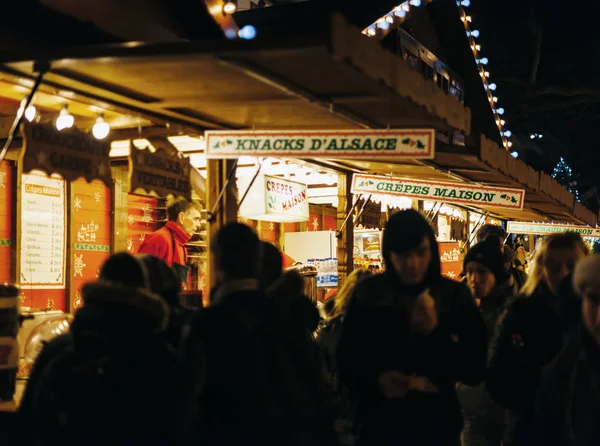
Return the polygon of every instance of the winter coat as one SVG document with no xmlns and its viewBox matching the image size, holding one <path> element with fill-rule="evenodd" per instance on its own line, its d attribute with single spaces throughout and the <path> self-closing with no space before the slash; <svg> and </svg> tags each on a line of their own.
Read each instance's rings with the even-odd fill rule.
<svg viewBox="0 0 600 446">
<path fill-rule="evenodd" d="M 355 393 L 358 403 L 357 421 L 362 443 L 370 445 L 456 444 L 463 426 L 455 386 L 458 381 L 472 385 L 480 383 L 484 376 L 486 347 L 484 323 L 465 285 L 441 277 L 430 286 L 430 293 L 435 300 L 439 320 L 438 325 L 428 336 L 411 333 L 410 319 L 412 306 L 417 296 L 403 288 L 392 273 L 386 272 L 361 281 L 355 291 L 345 318 L 338 351 L 339 379 Z M 409 392 L 405 398 L 387 399 L 380 392 L 378 382 L 380 373 L 391 370 L 427 378 L 439 389 L 439 393 Z"/>
<path fill-rule="evenodd" d="M 211 306 L 196 313 L 185 336 L 179 366 L 181 387 L 180 392 L 184 435 L 193 440 L 191 444 L 241 446 L 264 446 L 286 444 L 293 446 L 334 446 L 336 442 L 320 437 L 325 417 L 317 410 L 306 411 L 301 402 L 315 401 L 314 395 L 325 390 L 325 381 L 315 345 L 299 324 L 290 323 L 272 299 L 268 299 L 256 281 L 248 279 L 230 282 L 216 288 Z M 310 377 L 308 356 L 312 353 L 322 381 L 316 384 L 313 392 L 305 392 L 304 377 Z M 296 386 L 284 384 L 290 374 L 297 373 Z M 282 345 L 295 364 L 282 360 Z M 296 402 L 296 408 L 290 408 L 289 401 Z M 315 399 L 321 404 L 324 399 L 319 396 Z M 329 427 L 333 436 L 333 422 Z"/>
<path fill-rule="evenodd" d="M 187 251 L 184 245 L 190 240 L 190 236 L 175 223 L 169 221 L 160 229 L 146 236 L 138 251 L 139 254 L 149 254 L 159 258 L 165 262 L 170 268 L 173 264 L 186 265 L 187 259 Z"/>
<path fill-rule="evenodd" d="M 273 300 L 277 305 L 281 305 L 282 310 L 290 311 L 293 318 L 296 321 L 309 333 L 313 333 L 318 327 L 320 320 L 320 315 L 318 309 L 304 293 L 305 286 L 304 277 L 295 271 L 286 271 L 267 291 L 267 296 Z"/>
<path fill-rule="evenodd" d="M 530 433 L 534 401 L 543 367 L 552 361 L 563 346 L 563 332 L 561 320 L 558 312 L 559 300 L 548 291 L 545 285 L 541 285 L 531 297 L 519 296 L 513 300 L 500 318 L 498 327 L 490 348 L 486 385 L 493 399 L 509 411 L 508 430 L 506 440 L 509 445 L 521 445 L 526 443 Z"/>
<path fill-rule="evenodd" d="M 530 444 L 534 446 L 595 446 L 600 444 L 600 348 L 585 329 L 581 329 L 579 333 L 573 336 L 565 348 L 546 369 L 542 377 L 536 402 L 533 433 Z"/>
<path fill-rule="evenodd" d="M 19 411 L 22 429 L 29 434 L 36 434 L 36 419 L 46 410 L 37 403 L 42 381 L 53 359 L 74 349 L 82 352 L 87 351 L 82 343 L 91 334 L 108 342 L 116 355 L 121 354 L 135 357 L 134 352 L 145 362 L 153 364 L 153 369 L 133 375 L 129 369 L 122 369 L 123 381 L 133 379 L 136 383 L 135 399 L 140 401 L 137 413 L 129 414 L 129 424 L 135 431 L 144 426 L 143 435 L 137 434 L 138 439 L 145 444 L 165 444 L 172 434 L 174 422 L 170 415 L 176 402 L 172 392 L 176 357 L 174 349 L 160 339 L 160 335 L 167 326 L 169 319 L 169 308 L 160 297 L 144 289 L 123 286 L 108 282 L 96 282 L 85 285 L 82 291 L 84 305 L 76 314 L 71 325 L 69 332 L 50 341 L 43 348 L 32 369 Z M 44 432 L 38 432 L 38 439 L 34 441 L 32 436 L 25 439 L 25 444 L 48 444 Z M 141 399 L 137 391 L 145 387 L 146 392 Z M 156 443 L 151 442 L 151 438 L 157 439 Z M 122 395 L 124 401 L 129 396 Z M 123 432 L 123 442 L 127 438 Z"/>
<path fill-rule="evenodd" d="M 474 446 L 478 445 L 485 446 L 500 445 L 503 438 L 505 427 L 505 410 L 497 403 L 493 401 L 483 383 L 476 386 L 459 385 L 458 394 L 463 413 L 465 427 L 462 434 L 462 446 Z M 486 298 L 482 299 L 479 307 L 486 326 L 487 335 L 486 340 L 490 342 L 496 327 L 498 319 L 504 310 L 507 302 L 513 295 L 513 288 L 514 280 L 510 275 L 507 280 L 498 284 Z"/>
</svg>

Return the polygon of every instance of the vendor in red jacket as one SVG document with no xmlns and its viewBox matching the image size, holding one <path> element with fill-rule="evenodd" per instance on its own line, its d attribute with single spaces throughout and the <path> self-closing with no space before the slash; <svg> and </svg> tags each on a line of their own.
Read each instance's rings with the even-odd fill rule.
<svg viewBox="0 0 600 446">
<path fill-rule="evenodd" d="M 189 269 L 187 265 L 187 251 L 184 245 L 188 242 L 195 232 L 199 230 L 201 222 L 201 216 L 199 208 L 195 203 L 179 197 L 166 206 L 168 221 L 162 228 L 147 236 L 140 246 L 139 253 L 153 255 L 165 261 L 173 270 L 182 283 L 184 287 L 187 282 Z"/>
</svg>

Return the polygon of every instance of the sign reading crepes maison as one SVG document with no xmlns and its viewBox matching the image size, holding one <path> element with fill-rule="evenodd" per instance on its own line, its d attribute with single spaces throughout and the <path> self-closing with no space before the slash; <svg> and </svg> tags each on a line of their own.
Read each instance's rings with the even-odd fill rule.
<svg viewBox="0 0 600 446">
<path fill-rule="evenodd" d="M 189 158 L 184 158 L 178 153 L 172 153 L 162 148 L 158 148 L 153 152 L 147 148 L 145 149 L 139 149 L 130 143 L 129 168 L 130 192 L 134 192 L 137 188 L 145 191 L 149 194 L 153 193 L 160 197 L 165 197 L 172 195 L 176 197 L 180 196 L 190 199 L 191 195 L 190 170 L 191 170 Z"/>
<path fill-rule="evenodd" d="M 237 158 L 241 156 L 274 157 L 318 157 L 337 158 L 384 157 L 430 159 L 434 158 L 435 142 L 435 131 L 431 129 L 404 129 L 400 130 L 350 130 L 328 131 L 209 131 L 205 133 L 207 159 Z"/>
<path fill-rule="evenodd" d="M 569 225 L 558 225 L 538 223 L 519 222 L 509 221 L 507 224 L 507 233 L 522 234 L 547 235 L 566 232 L 574 232 L 579 234 L 583 237 L 600 238 L 600 228 L 595 228 L 587 226 Z"/>
<path fill-rule="evenodd" d="M 106 141 L 101 141 L 88 134 L 73 128 L 59 131 L 51 124 L 23 123 L 24 149 L 21 155 L 21 162 L 23 174 L 39 169 L 49 175 L 56 173 L 68 182 L 83 177 L 89 182 L 95 179 L 102 181 L 108 187 L 112 187 L 112 180 L 109 159 L 110 144 Z"/>
<path fill-rule="evenodd" d="M 432 182 L 357 174 L 353 176 L 352 194 L 386 194 L 402 196 L 424 200 L 430 200 L 479 206 L 488 208 L 523 209 L 525 191 L 518 189 L 499 188 L 466 184 Z"/>
</svg>

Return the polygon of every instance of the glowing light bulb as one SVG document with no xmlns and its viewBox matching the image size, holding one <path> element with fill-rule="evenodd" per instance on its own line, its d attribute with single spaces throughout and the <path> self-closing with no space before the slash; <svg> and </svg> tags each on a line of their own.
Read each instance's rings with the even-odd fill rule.
<svg viewBox="0 0 600 446">
<path fill-rule="evenodd" d="M 408 12 L 410 9 L 410 4 L 409 6 L 408 2 L 406 2 L 401 5 L 403 6 L 401 6 L 404 11 Z"/>
<path fill-rule="evenodd" d="M 421 6 L 421 0 L 410 0 L 410 4 L 413 6 L 417 7 Z"/>
<path fill-rule="evenodd" d="M 224 5 L 223 8 L 223 12 L 226 14 L 234 14 L 237 10 L 237 6 L 235 2 L 231 1 L 227 1 Z"/>
<path fill-rule="evenodd" d="M 482 58 L 478 61 L 483 65 L 487 65 L 489 61 L 490 60 L 486 57 Z"/>
<path fill-rule="evenodd" d="M 246 25 L 238 31 L 238 37 L 244 40 L 251 40 L 255 38 L 257 34 L 256 28 L 254 26 L 250 25 Z"/>
<path fill-rule="evenodd" d="M 485 71 L 484 74 L 485 77 L 489 77 L 490 75 L 489 71 Z"/>
<path fill-rule="evenodd" d="M 512 132 L 510 130 L 506 130 L 504 133 L 504 136 L 508 137 L 512 136 Z"/>
<path fill-rule="evenodd" d="M 503 115 L 505 111 L 503 108 L 499 108 L 498 107 L 497 112 L 499 115 Z"/>
<path fill-rule="evenodd" d="M 376 29 L 371 27 L 367 29 L 367 35 L 371 36 L 375 36 L 376 34 Z"/>
<path fill-rule="evenodd" d="M 493 98 L 492 96 L 492 100 L 494 103 L 498 101 L 498 98 L 494 96 Z"/>
<path fill-rule="evenodd" d="M 501 119 L 500 121 L 502 126 L 504 126 L 506 122 L 504 119 Z"/>
<path fill-rule="evenodd" d="M 475 44 L 475 49 L 478 51 L 482 50 L 481 49 L 481 45 L 477 44 L 476 46 Z"/>
<path fill-rule="evenodd" d="M 26 109 L 24 114 L 26 119 L 30 122 L 31 122 L 35 119 L 36 113 L 37 113 L 36 108 L 34 105 L 31 105 Z"/>
<path fill-rule="evenodd" d="M 406 15 L 406 11 L 400 7 L 400 8 L 395 9 L 394 13 L 397 17 L 401 18 L 404 18 Z"/>
<path fill-rule="evenodd" d="M 513 143 L 509 141 L 507 144 L 507 145 L 509 148 L 513 146 Z"/>
<path fill-rule="evenodd" d="M 495 91 L 497 89 L 497 85 L 495 83 L 491 83 L 490 85 L 489 83 L 489 89 L 493 91 Z"/>
<path fill-rule="evenodd" d="M 519 154 L 517 151 L 513 151 L 512 153 L 511 151 L 511 156 L 514 158 L 518 158 Z"/>
<path fill-rule="evenodd" d="M 385 17 L 387 18 L 385 18 L 388 23 L 393 24 L 394 20 L 393 16 L 389 15 L 387 16 Z"/>
<path fill-rule="evenodd" d="M 69 113 L 68 109 L 68 105 L 65 104 L 60 112 L 59 116 L 56 121 L 56 127 L 59 131 L 70 128 L 74 125 L 74 116 Z"/>
<path fill-rule="evenodd" d="M 465 18 L 467 22 L 472 22 L 472 17 L 470 16 L 466 16 Z"/>
<path fill-rule="evenodd" d="M 480 34 L 479 30 L 474 30 L 470 32 L 470 35 L 475 38 L 477 38 L 481 35 Z"/>
<path fill-rule="evenodd" d="M 535 139 L 536 137 L 536 135 L 534 134 L 530 134 L 530 139 Z"/>
<path fill-rule="evenodd" d="M 469 7 L 470 5 L 470 0 L 463 0 L 461 3 L 462 6 L 465 7 Z"/>
<path fill-rule="evenodd" d="M 379 19 L 377 22 L 377 26 L 381 29 L 385 30 L 389 29 L 389 24 L 386 20 L 382 19 Z"/>
<path fill-rule="evenodd" d="M 92 134 L 96 139 L 101 140 L 107 137 L 110 131 L 110 125 L 104 120 L 102 115 L 99 115 L 92 129 Z"/>
</svg>

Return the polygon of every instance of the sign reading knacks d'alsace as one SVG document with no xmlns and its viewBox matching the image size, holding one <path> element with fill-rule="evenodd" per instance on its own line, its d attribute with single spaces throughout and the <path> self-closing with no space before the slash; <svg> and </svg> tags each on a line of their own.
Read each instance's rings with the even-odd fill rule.
<svg viewBox="0 0 600 446">
<path fill-rule="evenodd" d="M 431 129 L 403 129 L 399 130 L 351 130 L 317 131 L 209 131 L 205 133 L 207 159 L 237 158 L 241 156 L 274 157 L 316 157 L 337 158 L 384 157 L 430 159 L 434 158 L 435 144 L 435 131 Z"/>
<path fill-rule="evenodd" d="M 191 198 L 191 192 L 190 173 L 191 167 L 189 159 L 182 156 L 178 153 L 172 153 L 166 149 L 158 147 L 154 152 L 149 149 L 139 149 L 130 142 L 129 167 L 130 193 L 140 188 L 149 194 L 153 193 L 160 197 L 166 197 L 170 195 Z"/>
<path fill-rule="evenodd" d="M 49 175 L 57 172 L 65 181 L 72 181 L 82 177 L 89 182 L 95 179 L 102 181 L 108 187 L 112 187 L 112 180 L 109 160 L 110 142 L 98 140 L 91 135 L 74 128 L 58 131 L 54 125 L 23 122 L 24 148 L 21 154 L 22 173 L 27 173 L 33 170 L 40 170 Z"/>
<path fill-rule="evenodd" d="M 517 234 L 549 235 L 551 234 L 569 232 L 574 232 L 579 234 L 583 237 L 600 238 L 600 228 L 593 228 L 588 226 L 547 224 L 541 223 L 533 223 L 525 222 L 509 221 L 507 224 L 507 232 Z"/>
<path fill-rule="evenodd" d="M 404 196 L 419 199 L 473 205 L 488 208 L 517 209 L 523 209 L 525 190 L 481 186 L 469 184 L 432 182 L 357 174 L 353 176 L 352 193 L 357 194 L 385 194 Z"/>
</svg>

